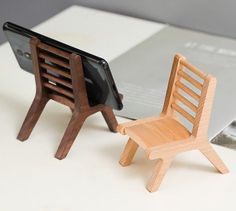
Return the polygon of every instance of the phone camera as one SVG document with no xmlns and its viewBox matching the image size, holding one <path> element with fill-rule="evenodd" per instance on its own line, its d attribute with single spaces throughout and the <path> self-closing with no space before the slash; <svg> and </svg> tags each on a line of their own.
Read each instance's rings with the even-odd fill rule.
<svg viewBox="0 0 236 211">
<path fill-rule="evenodd" d="M 22 56 L 23 56 L 23 52 L 19 49 L 16 50 L 17 55 Z"/>
</svg>

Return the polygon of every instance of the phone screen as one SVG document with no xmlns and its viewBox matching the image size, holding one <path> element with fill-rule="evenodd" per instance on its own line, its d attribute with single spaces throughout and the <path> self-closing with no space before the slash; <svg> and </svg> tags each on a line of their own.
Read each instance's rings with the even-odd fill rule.
<svg viewBox="0 0 236 211">
<path fill-rule="evenodd" d="M 34 32 L 11 23 L 4 24 L 4 31 L 20 67 L 28 72 L 33 73 L 33 67 L 31 55 L 30 42 L 30 38 L 35 37 L 49 45 L 59 48 L 68 52 L 73 52 L 80 55 L 82 59 L 82 63 L 84 71 L 86 82 L 86 87 L 90 106 L 101 104 L 107 105 L 114 108 L 114 109 L 121 110 L 123 106 L 120 98 L 114 81 L 109 68 L 108 64 L 100 61 L 106 61 L 98 57 L 97 57 L 88 53 L 72 47 L 66 45 L 57 41 Z"/>
</svg>

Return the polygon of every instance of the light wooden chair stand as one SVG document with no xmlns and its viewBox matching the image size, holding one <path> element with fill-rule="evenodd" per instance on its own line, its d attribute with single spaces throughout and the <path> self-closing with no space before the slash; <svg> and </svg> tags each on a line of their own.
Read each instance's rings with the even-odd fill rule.
<svg viewBox="0 0 236 211">
<path fill-rule="evenodd" d="M 95 113 L 101 111 L 102 114 L 110 130 L 116 133 L 117 121 L 111 108 L 103 105 L 99 105 L 90 107 L 87 94 L 84 75 L 81 58 L 79 55 L 72 53 L 72 54 L 42 43 L 37 38 L 32 38 L 30 42 L 32 57 L 33 67 L 36 85 L 36 95 L 24 121 L 17 138 L 22 141 L 25 141 L 29 137 L 41 114 L 47 102 L 51 99 L 67 106 L 72 110 L 72 116 L 55 156 L 56 158 L 61 159 L 65 158 L 69 151 L 86 118 Z"/>
<path fill-rule="evenodd" d="M 157 191 L 164 176 L 176 154 L 181 152 L 198 149 L 214 166 L 217 170 L 223 174 L 228 172 L 227 168 L 209 143 L 207 134 L 216 83 L 216 79 L 210 75 L 206 75 L 195 67 L 188 63 L 186 59 L 180 55 L 176 55 L 174 59 L 162 113 L 157 117 L 151 117 L 130 122 L 119 125 L 117 129 L 121 134 L 130 136 L 120 160 L 120 165 L 125 166 L 130 165 L 138 147 L 142 147 L 145 151 L 147 158 L 151 160 L 158 159 L 152 175 L 147 185 L 147 189 L 151 192 Z M 187 129 L 186 122 L 190 124 L 190 129 Z"/>
</svg>

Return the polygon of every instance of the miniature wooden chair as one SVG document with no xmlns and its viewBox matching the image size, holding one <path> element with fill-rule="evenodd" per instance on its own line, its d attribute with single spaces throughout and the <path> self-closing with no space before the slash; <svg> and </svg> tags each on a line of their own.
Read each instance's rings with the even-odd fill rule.
<svg viewBox="0 0 236 211">
<path fill-rule="evenodd" d="M 36 84 L 36 94 L 33 102 L 29 110 L 21 128 L 17 138 L 22 141 L 25 141 L 29 137 L 41 114 L 47 102 L 51 99 L 67 106 L 72 110 L 73 114 L 55 156 L 56 158 L 61 159 L 65 158 L 69 151 L 86 118 L 95 113 L 101 111 L 104 118 L 110 130 L 116 133 L 117 121 L 111 108 L 103 105 L 90 106 L 88 100 L 82 63 L 81 58 L 79 55 L 73 53 L 69 53 L 45 44 L 41 42 L 36 38 L 32 38 L 30 42 L 33 66 Z"/>
<path fill-rule="evenodd" d="M 184 57 L 180 55 L 176 55 L 174 59 L 164 104 L 162 112 L 159 117 L 151 117 L 130 122 L 119 125 L 117 129 L 121 134 L 130 136 L 120 160 L 120 165 L 125 166 L 130 165 L 139 145 L 144 149 L 149 160 L 159 159 L 155 167 L 152 175 L 148 183 L 147 188 L 151 193 L 158 189 L 165 174 L 176 154 L 182 152 L 196 149 L 200 150 L 210 162 L 214 165 L 217 170 L 223 174 L 228 172 L 227 168 L 218 156 L 208 141 L 207 133 L 210 116 L 216 83 L 216 79 L 210 75 L 207 75 L 200 71 L 195 67 L 188 63 Z M 190 129 L 186 126 L 186 123 L 190 123 Z"/>
</svg>

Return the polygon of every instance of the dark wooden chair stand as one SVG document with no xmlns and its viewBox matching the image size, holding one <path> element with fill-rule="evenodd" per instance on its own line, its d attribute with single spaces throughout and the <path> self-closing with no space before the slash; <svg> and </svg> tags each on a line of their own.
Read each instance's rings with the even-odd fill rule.
<svg viewBox="0 0 236 211">
<path fill-rule="evenodd" d="M 45 44 L 41 42 L 36 38 L 32 38 L 30 42 L 32 57 L 33 67 L 36 85 L 36 95 L 24 121 L 17 138 L 21 141 L 25 141 L 29 137 L 41 114 L 46 104 L 50 99 L 66 105 L 71 109 L 73 114 L 56 153 L 55 156 L 58 159 L 62 159 L 66 157 L 70 149 L 86 118 L 95 113 L 101 111 L 102 114 L 109 128 L 112 132 L 116 132 L 117 122 L 113 112 L 112 108 L 102 105 L 98 105 L 90 107 L 87 94 L 83 69 L 80 55 L 69 53 Z"/>
</svg>

